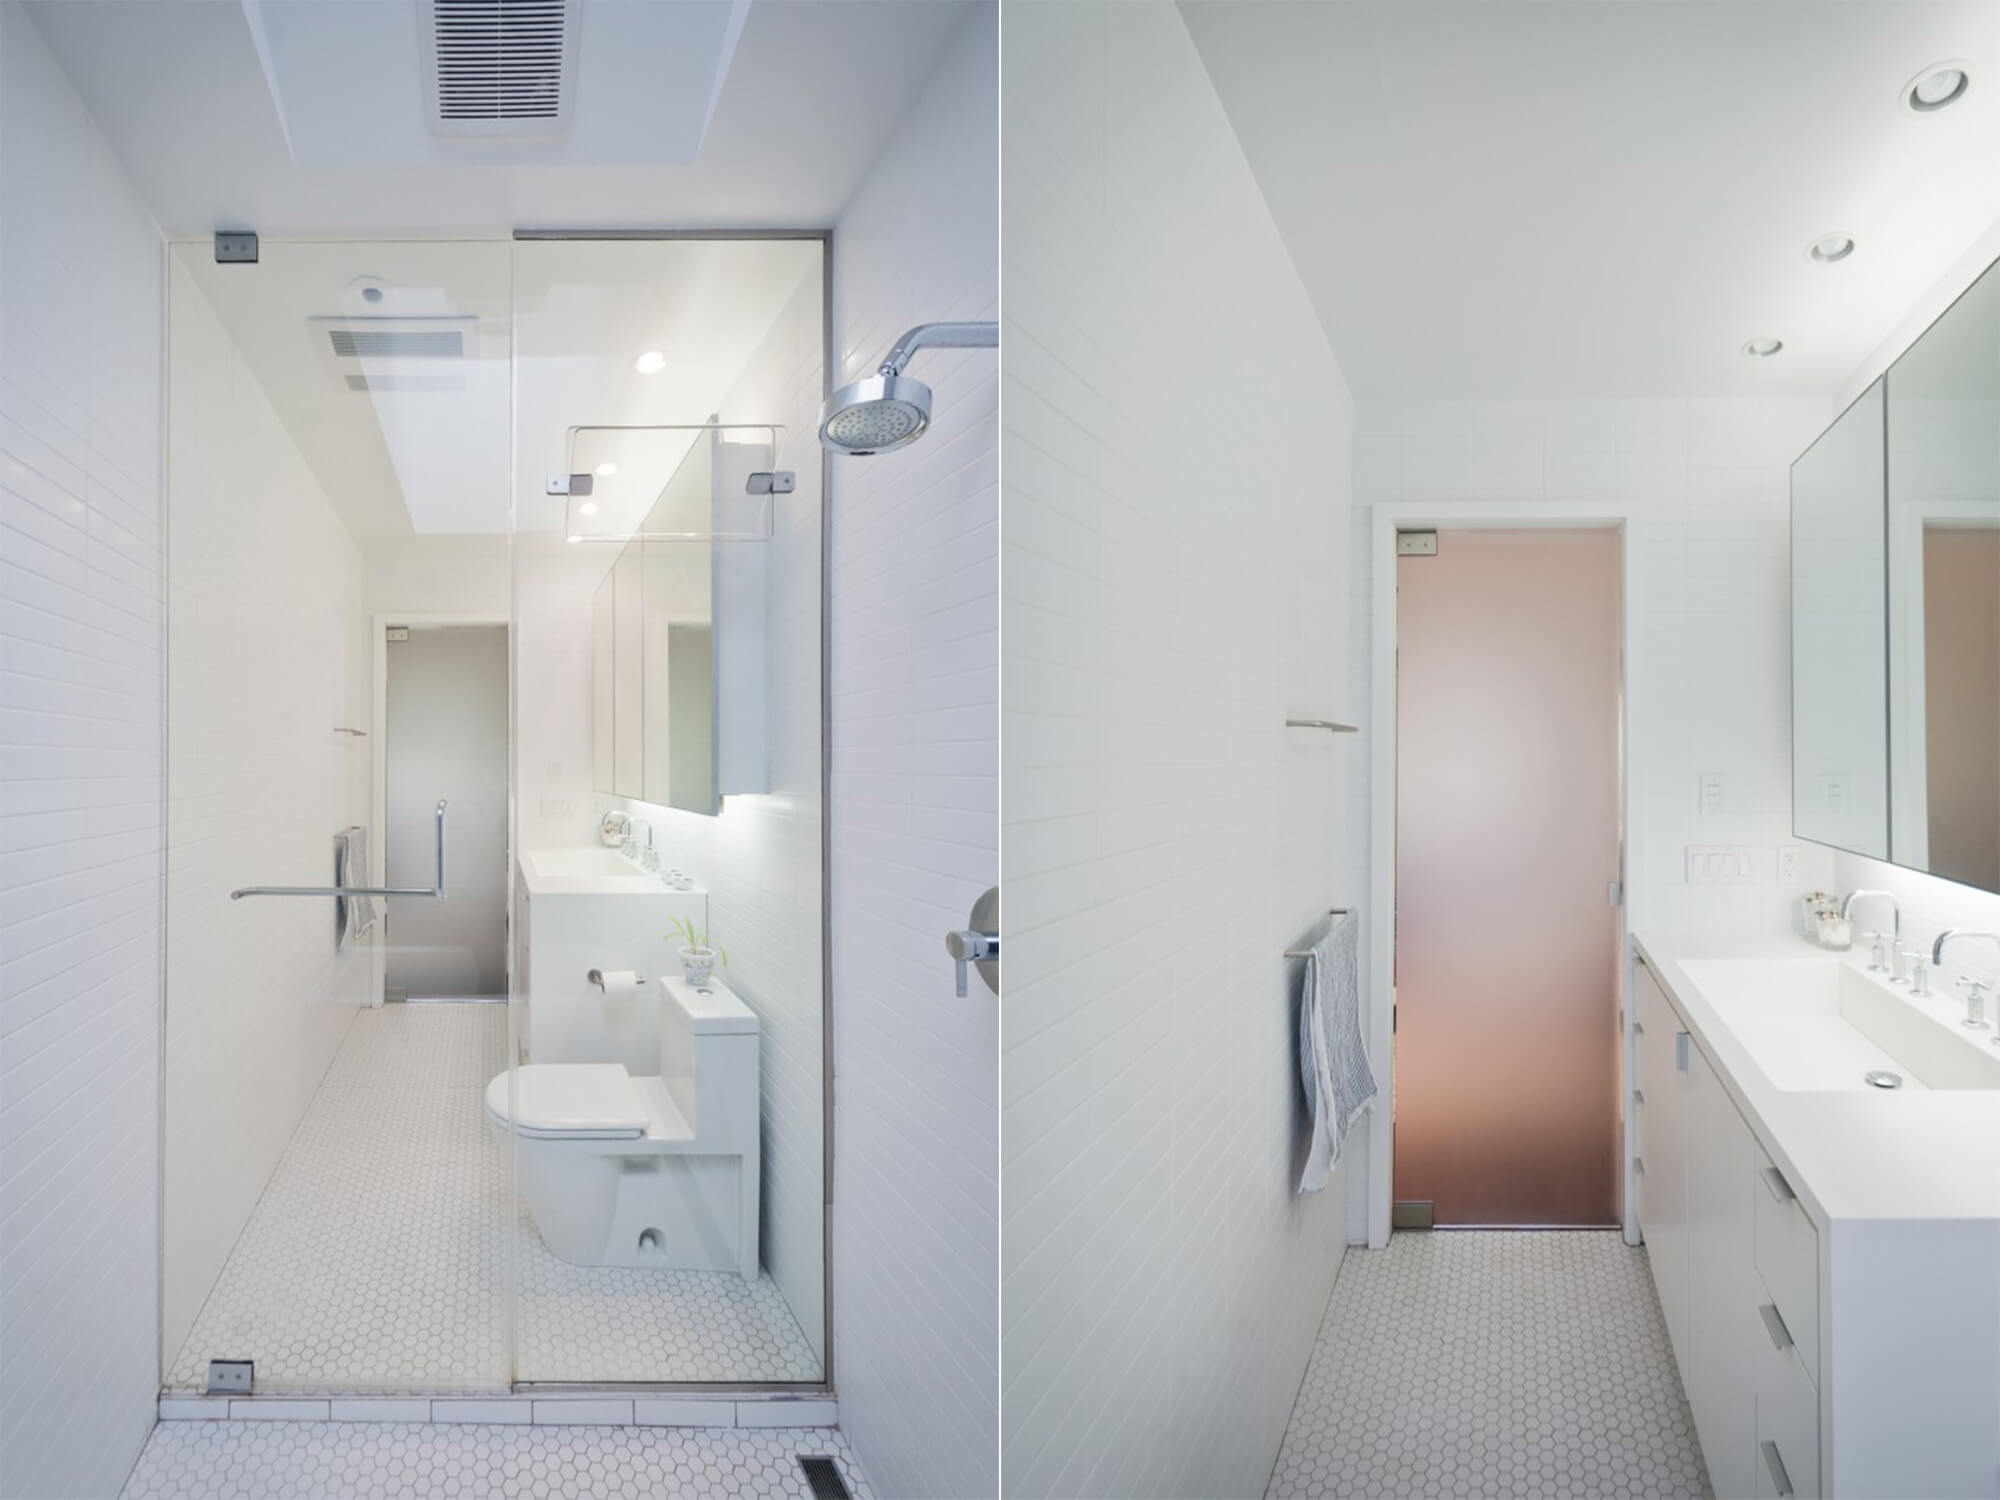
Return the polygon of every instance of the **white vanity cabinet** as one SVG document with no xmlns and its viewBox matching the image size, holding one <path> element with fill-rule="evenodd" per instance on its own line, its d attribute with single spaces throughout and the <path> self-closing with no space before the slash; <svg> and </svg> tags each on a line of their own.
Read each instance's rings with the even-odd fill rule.
<svg viewBox="0 0 2000 1500">
<path fill-rule="evenodd" d="M 1640 1227 L 1714 1491 L 1720 1500 L 1757 1495 L 1812 1497 L 1819 1494 L 1816 1374 L 1809 1374 L 1789 1325 L 1805 1316 L 1781 1312 L 1761 1268 L 1766 1262 L 1784 1268 L 1785 1306 L 1810 1304 L 1817 1343 L 1817 1237 L 1795 1198 L 1764 1174 L 1774 1169 L 1704 1053 L 1646 966 L 1639 966 L 1635 991 L 1635 1074 Z M 1810 1261 L 1810 1294 L 1798 1265 Z"/>
</svg>

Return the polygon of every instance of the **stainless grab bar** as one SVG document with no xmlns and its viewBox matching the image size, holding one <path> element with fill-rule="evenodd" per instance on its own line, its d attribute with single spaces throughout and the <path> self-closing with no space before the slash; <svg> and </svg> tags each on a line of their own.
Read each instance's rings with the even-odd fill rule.
<svg viewBox="0 0 2000 1500">
<path fill-rule="evenodd" d="M 431 888 L 358 887 L 336 886 L 256 886 L 241 888 L 231 892 L 230 900 L 239 900 L 247 896 L 382 896 L 425 897 L 441 900 L 446 899 L 446 801 L 441 799 L 435 809 L 436 857 L 435 886 Z"/>
</svg>

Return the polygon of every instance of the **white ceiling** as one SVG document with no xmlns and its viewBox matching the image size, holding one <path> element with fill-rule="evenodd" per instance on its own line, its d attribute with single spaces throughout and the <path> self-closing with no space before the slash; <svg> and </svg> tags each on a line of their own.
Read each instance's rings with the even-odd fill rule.
<svg viewBox="0 0 2000 1500">
<path fill-rule="evenodd" d="M 489 165 L 492 142 L 463 142 L 463 164 L 450 166 L 300 166 L 293 161 L 241 0 L 31 0 L 27 8 L 167 234 L 204 235 L 217 228 L 253 228 L 267 236 L 493 232 L 525 227 L 823 227 L 830 225 L 971 13 L 968 0 L 752 0 L 701 147 L 693 164 Z M 581 96 L 631 86 L 591 72 L 587 37 L 577 79 Z M 347 0 L 352 8 L 415 9 L 414 0 Z M 675 0 L 623 0 L 607 9 L 671 6 Z M 407 131 L 427 137 L 426 123 L 413 115 Z"/>
<path fill-rule="evenodd" d="M 1362 397 L 1521 398 L 1834 393 L 2000 215 L 2000 4 L 1993 0 L 1480 0 L 1180 1 L 1192 35 L 1353 389 Z M 1953 108 L 1920 117 L 1899 109 L 1901 87 L 1930 62 L 1972 59 L 1976 86 Z M 1856 236 L 1858 253 L 1832 267 L 1807 260 L 1807 245 L 1832 230 Z M 1758 361 L 1738 352 L 1748 338 L 1781 337 L 1784 352 Z"/>
</svg>

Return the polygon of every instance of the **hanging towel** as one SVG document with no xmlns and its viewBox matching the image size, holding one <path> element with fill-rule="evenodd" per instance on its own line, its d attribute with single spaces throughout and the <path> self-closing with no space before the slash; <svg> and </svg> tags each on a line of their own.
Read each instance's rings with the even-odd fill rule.
<svg viewBox="0 0 2000 1500">
<path fill-rule="evenodd" d="M 1298 1189 L 1302 1193 L 1321 1191 L 1329 1181 L 1348 1129 L 1373 1101 L 1377 1090 L 1362 1039 L 1357 964 L 1358 916 L 1351 911 L 1336 918 L 1326 935 L 1313 947 L 1305 961 L 1304 988 L 1300 1010 L 1300 1068 L 1312 1121 L 1311 1146 Z"/>
</svg>

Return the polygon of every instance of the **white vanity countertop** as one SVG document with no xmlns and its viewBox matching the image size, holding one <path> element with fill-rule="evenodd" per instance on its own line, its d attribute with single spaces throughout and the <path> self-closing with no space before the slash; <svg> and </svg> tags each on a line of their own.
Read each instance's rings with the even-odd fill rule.
<svg viewBox="0 0 2000 1500">
<path fill-rule="evenodd" d="M 658 875 L 629 860 L 612 847 L 522 850 L 518 862 L 522 877 L 530 896 L 579 895 L 705 896 L 705 889 L 699 885 L 685 891 L 669 885 Z"/>
<path fill-rule="evenodd" d="M 1680 964 L 1692 960 L 1834 960 L 1865 968 L 1860 953 L 1832 954 L 1798 937 L 1727 938 L 1642 932 L 1634 941 L 1777 1164 L 1820 1220 L 1864 1219 L 2000 1221 L 2000 1089 L 1786 1091 L 1776 1088 Z"/>
</svg>

